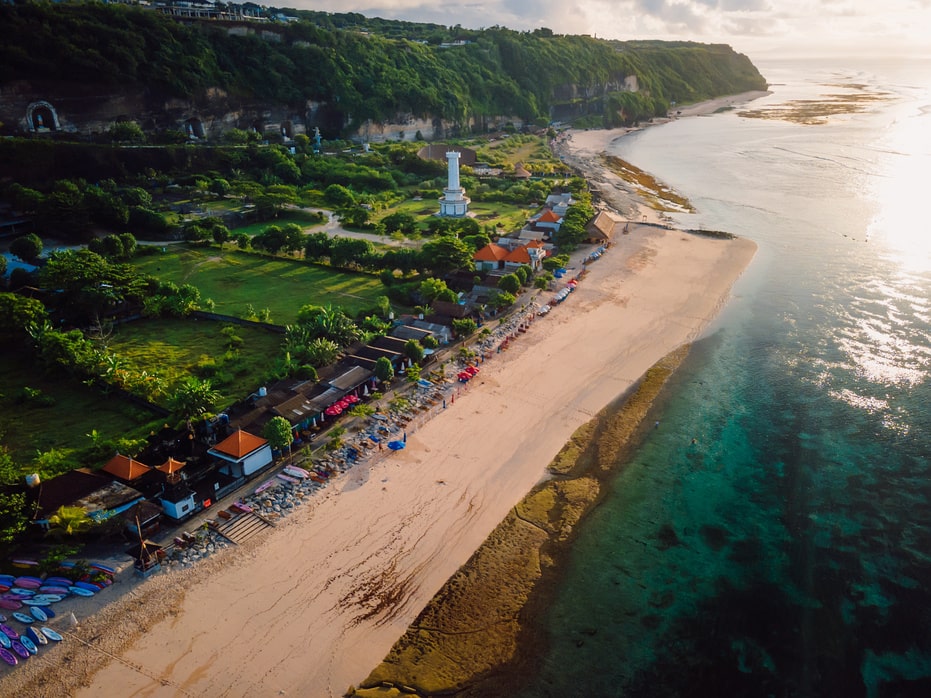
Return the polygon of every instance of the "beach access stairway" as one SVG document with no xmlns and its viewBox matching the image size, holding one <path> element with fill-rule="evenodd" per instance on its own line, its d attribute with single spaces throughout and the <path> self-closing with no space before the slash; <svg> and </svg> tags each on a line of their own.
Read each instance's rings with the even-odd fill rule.
<svg viewBox="0 0 931 698">
<path fill-rule="evenodd" d="M 270 528 L 274 527 L 273 523 L 258 513 L 242 511 L 233 506 L 228 509 L 220 512 L 218 519 L 211 522 L 211 528 L 233 543 L 240 544 L 249 539 Z"/>
</svg>

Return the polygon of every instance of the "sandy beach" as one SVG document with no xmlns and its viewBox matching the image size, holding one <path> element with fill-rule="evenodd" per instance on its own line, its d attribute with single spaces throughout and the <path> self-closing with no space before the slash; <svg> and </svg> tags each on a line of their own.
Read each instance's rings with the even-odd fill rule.
<svg viewBox="0 0 931 698">
<path fill-rule="evenodd" d="M 358 465 L 261 538 L 221 553 L 190 570 L 160 576 L 141 585 L 76 631 L 86 642 L 113 655 L 105 656 L 95 649 L 78 649 L 96 657 L 89 665 L 77 658 L 61 663 L 64 646 L 32 660 L 35 675 L 45 668 L 57 676 L 31 684 L 32 695 L 132 696 L 220 695 L 227 696 L 339 696 L 370 673 L 449 577 L 454 574 L 517 503 L 545 475 L 546 467 L 576 429 L 633 385 L 664 355 L 699 336 L 729 297 L 731 286 L 750 262 L 756 249 L 752 241 L 709 238 L 633 222 L 628 234 L 619 235 L 609 252 L 591 265 L 577 291 L 490 362 L 449 407 L 410 436 L 406 449 L 374 463 Z M 567 159 L 592 178 L 602 177 L 597 154 L 624 131 L 575 131 L 565 144 Z M 604 196 L 616 209 L 630 213 L 637 202 L 612 185 L 613 196 Z M 11 696 L 12 682 L 13 674 L 0 681 L 0 693 Z"/>
</svg>

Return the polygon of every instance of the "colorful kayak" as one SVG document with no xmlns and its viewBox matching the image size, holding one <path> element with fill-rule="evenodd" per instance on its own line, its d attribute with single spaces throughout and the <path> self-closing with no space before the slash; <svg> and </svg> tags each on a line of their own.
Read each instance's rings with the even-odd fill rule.
<svg viewBox="0 0 931 698">
<path fill-rule="evenodd" d="M 11 585 L 0 583 L 0 592 L 7 592 L 11 589 Z"/>
<path fill-rule="evenodd" d="M 48 616 L 42 608 L 38 606 L 34 606 L 30 608 L 30 613 L 35 620 L 42 622 L 48 622 Z"/>
<path fill-rule="evenodd" d="M 101 587 L 95 584 L 87 582 L 77 581 L 73 586 L 91 591 L 95 593 L 101 589 Z"/>
<path fill-rule="evenodd" d="M 11 649 L 11 640 L 5 633 L 0 633 L 0 646 L 7 649 Z"/>
<path fill-rule="evenodd" d="M 27 629 L 26 634 L 35 644 L 37 646 L 47 645 L 49 641 L 41 631 L 32 626 Z"/>
<path fill-rule="evenodd" d="M 5 624 L 0 624 L 0 631 L 12 640 L 18 639 L 18 633 L 9 626 Z"/>
<path fill-rule="evenodd" d="M 24 659 L 29 658 L 31 654 L 22 643 L 17 640 L 12 640 L 11 644 L 11 648 L 19 657 Z"/>
<path fill-rule="evenodd" d="M 63 595 L 48 594 L 34 596 L 33 600 L 41 602 L 41 605 L 46 605 L 59 602 L 65 598 Z"/>
<path fill-rule="evenodd" d="M 69 592 L 78 596 L 87 597 L 94 596 L 94 592 L 84 588 L 75 586 L 72 586 L 69 590 Z"/>
<path fill-rule="evenodd" d="M 0 658 L 8 664 L 13 666 L 18 664 L 18 659 L 9 649 L 4 647 L 5 648 L 0 648 Z"/>
<path fill-rule="evenodd" d="M 19 642 L 20 642 L 32 656 L 38 653 L 38 649 L 36 645 L 26 634 L 20 636 Z"/>
<path fill-rule="evenodd" d="M 106 573 L 110 575 L 114 575 L 117 571 L 113 568 L 108 566 L 101 563 L 91 563 L 90 566 L 91 569 L 95 569 Z"/>
<path fill-rule="evenodd" d="M 16 587 L 5 593 L 17 597 L 25 598 L 34 596 L 37 592 L 33 589 L 28 589 Z"/>
<path fill-rule="evenodd" d="M 11 614 L 14 619 L 27 625 L 33 623 L 36 619 L 30 614 L 26 614 L 18 611 Z"/>
<path fill-rule="evenodd" d="M 56 576 L 45 578 L 45 585 L 57 586 L 65 588 L 69 587 L 73 582 L 70 578 Z"/>
<path fill-rule="evenodd" d="M 62 641 L 63 637 L 57 632 L 49 627 L 43 626 L 41 629 L 42 633 L 50 640 L 57 642 Z"/>
<path fill-rule="evenodd" d="M 12 575 L 0 574 L 0 583 L 10 586 L 12 585 L 16 578 L 16 576 Z"/>
<path fill-rule="evenodd" d="M 16 599 L 12 599 L 0 598 L 0 609 L 9 610 L 15 610 L 21 608 L 23 604 L 20 600 Z"/>
<path fill-rule="evenodd" d="M 48 594 L 52 594 L 66 596 L 69 592 L 69 587 L 70 585 L 62 587 L 63 586 L 56 586 L 44 585 L 37 590 L 37 595 Z"/>
<path fill-rule="evenodd" d="M 57 614 L 53 611 L 51 607 L 45 606 L 40 606 L 41 610 L 49 617 L 47 618 L 54 618 Z"/>
<path fill-rule="evenodd" d="M 48 605 L 48 602 L 46 598 L 32 597 L 34 598 L 24 598 L 22 601 L 26 606 L 31 607 L 42 607 Z"/>
<path fill-rule="evenodd" d="M 36 577 L 30 577 L 22 576 L 24 577 L 19 577 L 14 580 L 14 586 L 25 589 L 37 589 L 43 584 L 43 580 Z"/>
</svg>

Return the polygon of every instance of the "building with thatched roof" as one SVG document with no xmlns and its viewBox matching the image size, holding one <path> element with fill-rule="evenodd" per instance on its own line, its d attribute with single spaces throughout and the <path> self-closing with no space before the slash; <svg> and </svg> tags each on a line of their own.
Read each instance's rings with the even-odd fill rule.
<svg viewBox="0 0 931 698">
<path fill-rule="evenodd" d="M 600 244 L 611 242 L 615 234 L 616 227 L 625 222 L 620 217 L 606 210 L 601 210 L 595 217 L 586 227 L 587 236 L 587 242 L 594 244 Z"/>
</svg>

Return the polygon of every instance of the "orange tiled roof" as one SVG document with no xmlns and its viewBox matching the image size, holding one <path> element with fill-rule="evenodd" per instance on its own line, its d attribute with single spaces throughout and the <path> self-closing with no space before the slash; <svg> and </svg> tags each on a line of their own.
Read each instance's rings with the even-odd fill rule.
<svg viewBox="0 0 931 698">
<path fill-rule="evenodd" d="M 540 216 L 537 220 L 537 222 L 548 223 L 556 223 L 561 221 L 561 217 L 554 212 L 550 209 L 546 209 Z"/>
<path fill-rule="evenodd" d="M 251 434 L 240 429 L 216 445 L 212 450 L 229 455 L 237 459 L 240 459 L 253 452 L 268 443 L 266 439 Z"/>
<path fill-rule="evenodd" d="M 103 466 L 102 470 L 121 480 L 131 481 L 140 477 L 151 470 L 150 467 L 127 456 L 117 454 Z"/>
<path fill-rule="evenodd" d="M 531 260 L 526 247 L 522 246 L 516 248 L 507 255 L 504 261 L 525 264 L 530 264 Z"/>
<path fill-rule="evenodd" d="M 156 467 L 157 470 L 167 474 L 172 474 L 183 468 L 186 464 L 185 462 L 179 461 L 169 457 L 164 463 Z"/>
<path fill-rule="evenodd" d="M 543 248 L 544 244 L 542 240 L 532 240 L 525 245 L 526 248 Z"/>
<path fill-rule="evenodd" d="M 475 261 L 492 261 L 496 262 L 505 259 L 508 255 L 508 250 L 505 248 L 494 243 L 490 243 L 479 250 L 474 254 L 473 259 Z"/>
</svg>

